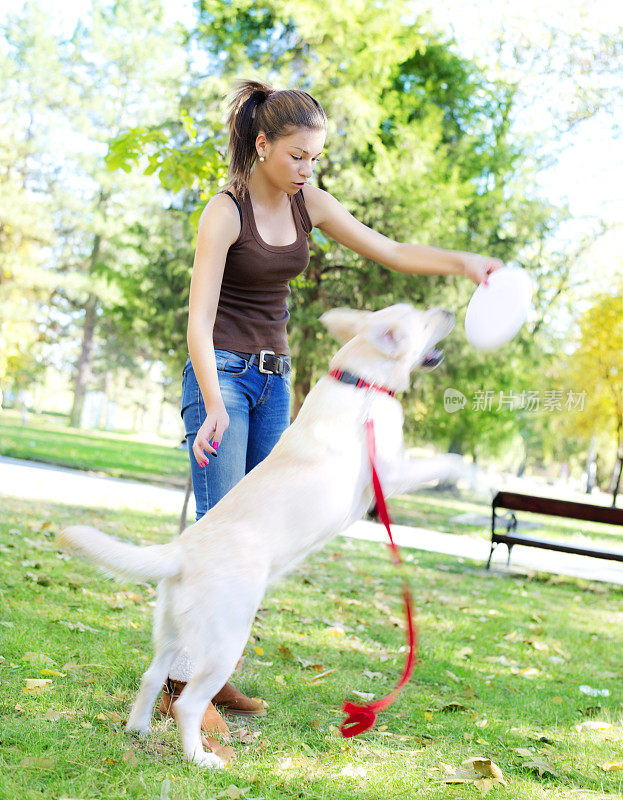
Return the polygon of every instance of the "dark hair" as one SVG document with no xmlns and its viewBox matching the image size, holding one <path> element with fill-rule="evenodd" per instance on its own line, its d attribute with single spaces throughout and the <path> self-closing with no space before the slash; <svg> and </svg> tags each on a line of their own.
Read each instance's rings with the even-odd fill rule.
<svg viewBox="0 0 623 800">
<path fill-rule="evenodd" d="M 248 183 L 252 167 L 258 157 L 255 144 L 258 133 L 263 130 L 269 143 L 290 134 L 297 128 L 302 127 L 314 130 L 327 130 L 327 119 L 321 105 L 307 92 L 295 89 L 277 90 L 262 82 L 250 80 L 239 80 L 229 96 L 229 113 L 227 119 L 229 134 L 228 150 L 230 158 L 226 188 L 232 189 L 239 198 L 248 192 Z"/>
</svg>

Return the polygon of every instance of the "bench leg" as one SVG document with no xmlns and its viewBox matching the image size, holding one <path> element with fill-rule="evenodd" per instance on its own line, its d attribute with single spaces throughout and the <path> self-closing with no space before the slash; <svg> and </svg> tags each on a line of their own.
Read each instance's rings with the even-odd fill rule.
<svg viewBox="0 0 623 800">
<path fill-rule="evenodd" d="M 496 545 L 497 544 L 492 542 L 491 545 L 490 551 L 486 567 L 486 569 L 489 569 L 493 552 Z"/>
<path fill-rule="evenodd" d="M 512 544 L 508 545 L 507 543 L 508 553 L 507 564 L 507 568 L 510 564 L 511 555 L 512 549 L 514 545 Z"/>
</svg>

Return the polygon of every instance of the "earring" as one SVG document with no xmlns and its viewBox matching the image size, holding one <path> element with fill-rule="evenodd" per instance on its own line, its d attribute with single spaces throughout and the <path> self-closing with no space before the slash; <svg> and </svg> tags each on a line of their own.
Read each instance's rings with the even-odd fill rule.
<svg viewBox="0 0 623 800">
<path fill-rule="evenodd" d="M 262 155 L 259 159 L 260 162 L 264 162 L 265 160 L 265 159 Z"/>
</svg>

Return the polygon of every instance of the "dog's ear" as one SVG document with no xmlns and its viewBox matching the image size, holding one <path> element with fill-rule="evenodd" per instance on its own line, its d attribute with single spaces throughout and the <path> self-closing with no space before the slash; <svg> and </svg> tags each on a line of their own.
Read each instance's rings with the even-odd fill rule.
<svg viewBox="0 0 623 800">
<path fill-rule="evenodd" d="M 325 326 L 334 339 L 343 344 L 353 338 L 361 329 L 364 324 L 371 316 L 373 312 L 346 308 L 335 308 L 324 313 L 319 317 L 319 321 Z"/>
<path fill-rule="evenodd" d="M 364 335 L 374 346 L 378 350 L 386 356 L 393 359 L 397 359 L 404 354 L 408 343 L 408 333 L 405 329 L 402 319 L 395 320 L 381 319 L 377 319 L 367 326 Z"/>
</svg>

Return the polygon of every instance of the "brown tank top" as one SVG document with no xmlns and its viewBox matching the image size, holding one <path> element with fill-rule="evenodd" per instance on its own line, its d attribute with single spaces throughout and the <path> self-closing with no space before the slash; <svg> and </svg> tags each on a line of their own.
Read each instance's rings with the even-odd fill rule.
<svg viewBox="0 0 623 800">
<path fill-rule="evenodd" d="M 302 189 L 289 199 L 298 235 L 293 243 L 283 246 L 270 245 L 262 240 L 256 226 L 250 197 L 247 192 L 240 203 L 228 192 L 237 204 L 241 219 L 241 231 L 237 239 L 230 247 L 227 254 L 213 333 L 214 348 L 229 349 L 258 354 L 261 349 L 269 349 L 280 355 L 290 355 L 286 329 L 289 318 L 287 298 L 290 294 L 289 281 L 300 274 L 307 268 L 310 258 L 308 239 L 312 226 L 305 204 Z"/>
</svg>

